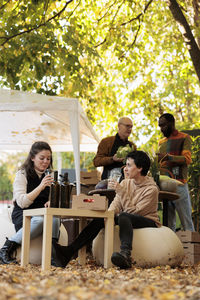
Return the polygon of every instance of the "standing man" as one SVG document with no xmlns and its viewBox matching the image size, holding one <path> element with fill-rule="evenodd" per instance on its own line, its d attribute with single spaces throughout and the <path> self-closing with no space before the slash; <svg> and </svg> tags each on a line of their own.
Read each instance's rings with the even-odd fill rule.
<svg viewBox="0 0 200 300">
<path fill-rule="evenodd" d="M 188 166 L 191 162 L 191 139 L 189 135 L 178 131 L 175 127 L 175 120 L 173 114 L 165 113 L 160 116 L 158 124 L 162 133 L 163 133 L 164 137 L 159 143 L 159 147 L 158 160 L 160 163 L 160 167 L 167 169 L 173 173 L 175 178 L 183 183 L 183 185 L 177 185 L 177 194 L 181 197 L 177 200 L 168 202 L 168 223 L 170 228 L 175 231 L 176 229 L 176 210 L 177 210 L 181 223 L 183 230 L 187 230 L 194 231 L 194 227 L 191 214 L 192 214 L 191 203 L 187 181 L 187 176 Z"/>
<path fill-rule="evenodd" d="M 134 150 L 136 150 L 136 145 L 129 141 L 128 138 L 130 135 L 132 130 L 133 124 L 131 119 L 127 117 L 123 117 L 119 119 L 118 124 L 118 131 L 116 135 L 105 138 L 100 141 L 98 148 L 97 153 L 93 161 L 95 167 L 103 166 L 104 167 L 102 175 L 102 179 L 107 179 L 111 170 L 114 168 L 120 168 L 123 166 L 123 162 L 124 158 L 117 158 L 116 153 L 119 147 L 122 146 L 124 147 L 129 144 L 130 146 L 134 146 Z"/>
</svg>

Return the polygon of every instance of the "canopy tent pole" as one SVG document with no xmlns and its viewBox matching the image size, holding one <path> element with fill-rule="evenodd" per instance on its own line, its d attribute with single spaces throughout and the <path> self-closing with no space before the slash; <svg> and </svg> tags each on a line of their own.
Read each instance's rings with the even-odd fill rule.
<svg viewBox="0 0 200 300">
<path fill-rule="evenodd" d="M 61 174 L 62 166 L 62 159 L 61 152 L 57 152 L 57 166 L 58 174 Z"/>
<path fill-rule="evenodd" d="M 80 103 L 76 102 L 76 106 L 74 111 L 73 112 L 69 112 L 70 126 L 71 135 L 72 139 L 73 150 L 75 165 L 76 183 L 76 191 L 78 196 L 80 193 L 80 130 L 79 126 L 80 120 L 80 115 L 79 104 Z"/>
</svg>

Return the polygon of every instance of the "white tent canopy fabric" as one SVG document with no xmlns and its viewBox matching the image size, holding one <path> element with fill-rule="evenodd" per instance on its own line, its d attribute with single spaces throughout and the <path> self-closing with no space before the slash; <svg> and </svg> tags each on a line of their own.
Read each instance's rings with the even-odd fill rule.
<svg viewBox="0 0 200 300">
<path fill-rule="evenodd" d="M 77 193 L 80 193 L 80 151 L 96 151 L 99 140 L 81 106 L 77 99 L 43 95 L 34 93 L 30 93 L 12 90 L 0 89 L 0 124 L 1 128 L 0 139 L 0 150 L 23 150 L 28 151 L 33 143 L 39 140 L 43 140 L 47 142 L 51 145 L 53 151 L 73 151 L 74 153 L 77 187 Z"/>
</svg>

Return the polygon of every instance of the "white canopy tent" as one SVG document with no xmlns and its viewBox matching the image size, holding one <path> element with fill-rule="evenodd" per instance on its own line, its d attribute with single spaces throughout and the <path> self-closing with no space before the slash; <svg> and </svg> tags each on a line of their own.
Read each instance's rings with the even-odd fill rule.
<svg viewBox="0 0 200 300">
<path fill-rule="evenodd" d="M 43 140 L 47 142 L 51 145 L 53 151 L 73 151 L 74 155 L 77 187 L 77 193 L 80 194 L 80 151 L 96 151 L 99 140 L 81 106 L 77 99 L 43 95 L 34 93 L 30 93 L 12 90 L 0 89 L 0 150 L 22 150 L 27 151 L 31 148 L 32 143 L 39 140 Z"/>
</svg>

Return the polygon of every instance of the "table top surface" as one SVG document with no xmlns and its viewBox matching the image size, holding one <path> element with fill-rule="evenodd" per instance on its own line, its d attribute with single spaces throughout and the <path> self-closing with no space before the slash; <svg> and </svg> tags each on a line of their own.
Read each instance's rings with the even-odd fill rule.
<svg viewBox="0 0 200 300">
<path fill-rule="evenodd" d="M 159 201 L 167 200 L 168 201 L 173 201 L 179 199 L 179 195 L 176 193 L 165 191 L 159 191 Z"/>
<path fill-rule="evenodd" d="M 165 191 L 159 191 L 159 201 L 167 200 L 171 201 L 179 199 L 179 195 L 177 193 Z M 88 192 L 89 195 L 98 194 L 103 195 L 114 194 L 116 193 L 114 189 L 94 189 L 96 190 L 92 190 Z"/>
<path fill-rule="evenodd" d="M 115 194 L 116 193 L 114 189 L 94 189 L 96 190 L 92 190 L 87 193 L 90 195 L 97 194 L 104 195 L 111 194 Z"/>
<path fill-rule="evenodd" d="M 62 216 L 81 217 L 104 217 L 102 218 L 110 217 L 114 216 L 114 211 L 110 211 L 106 210 L 107 211 L 88 210 L 84 209 L 58 208 L 40 208 L 36 209 L 28 209 L 23 211 L 23 215 L 26 216 L 45 215 L 58 216 Z"/>
</svg>

